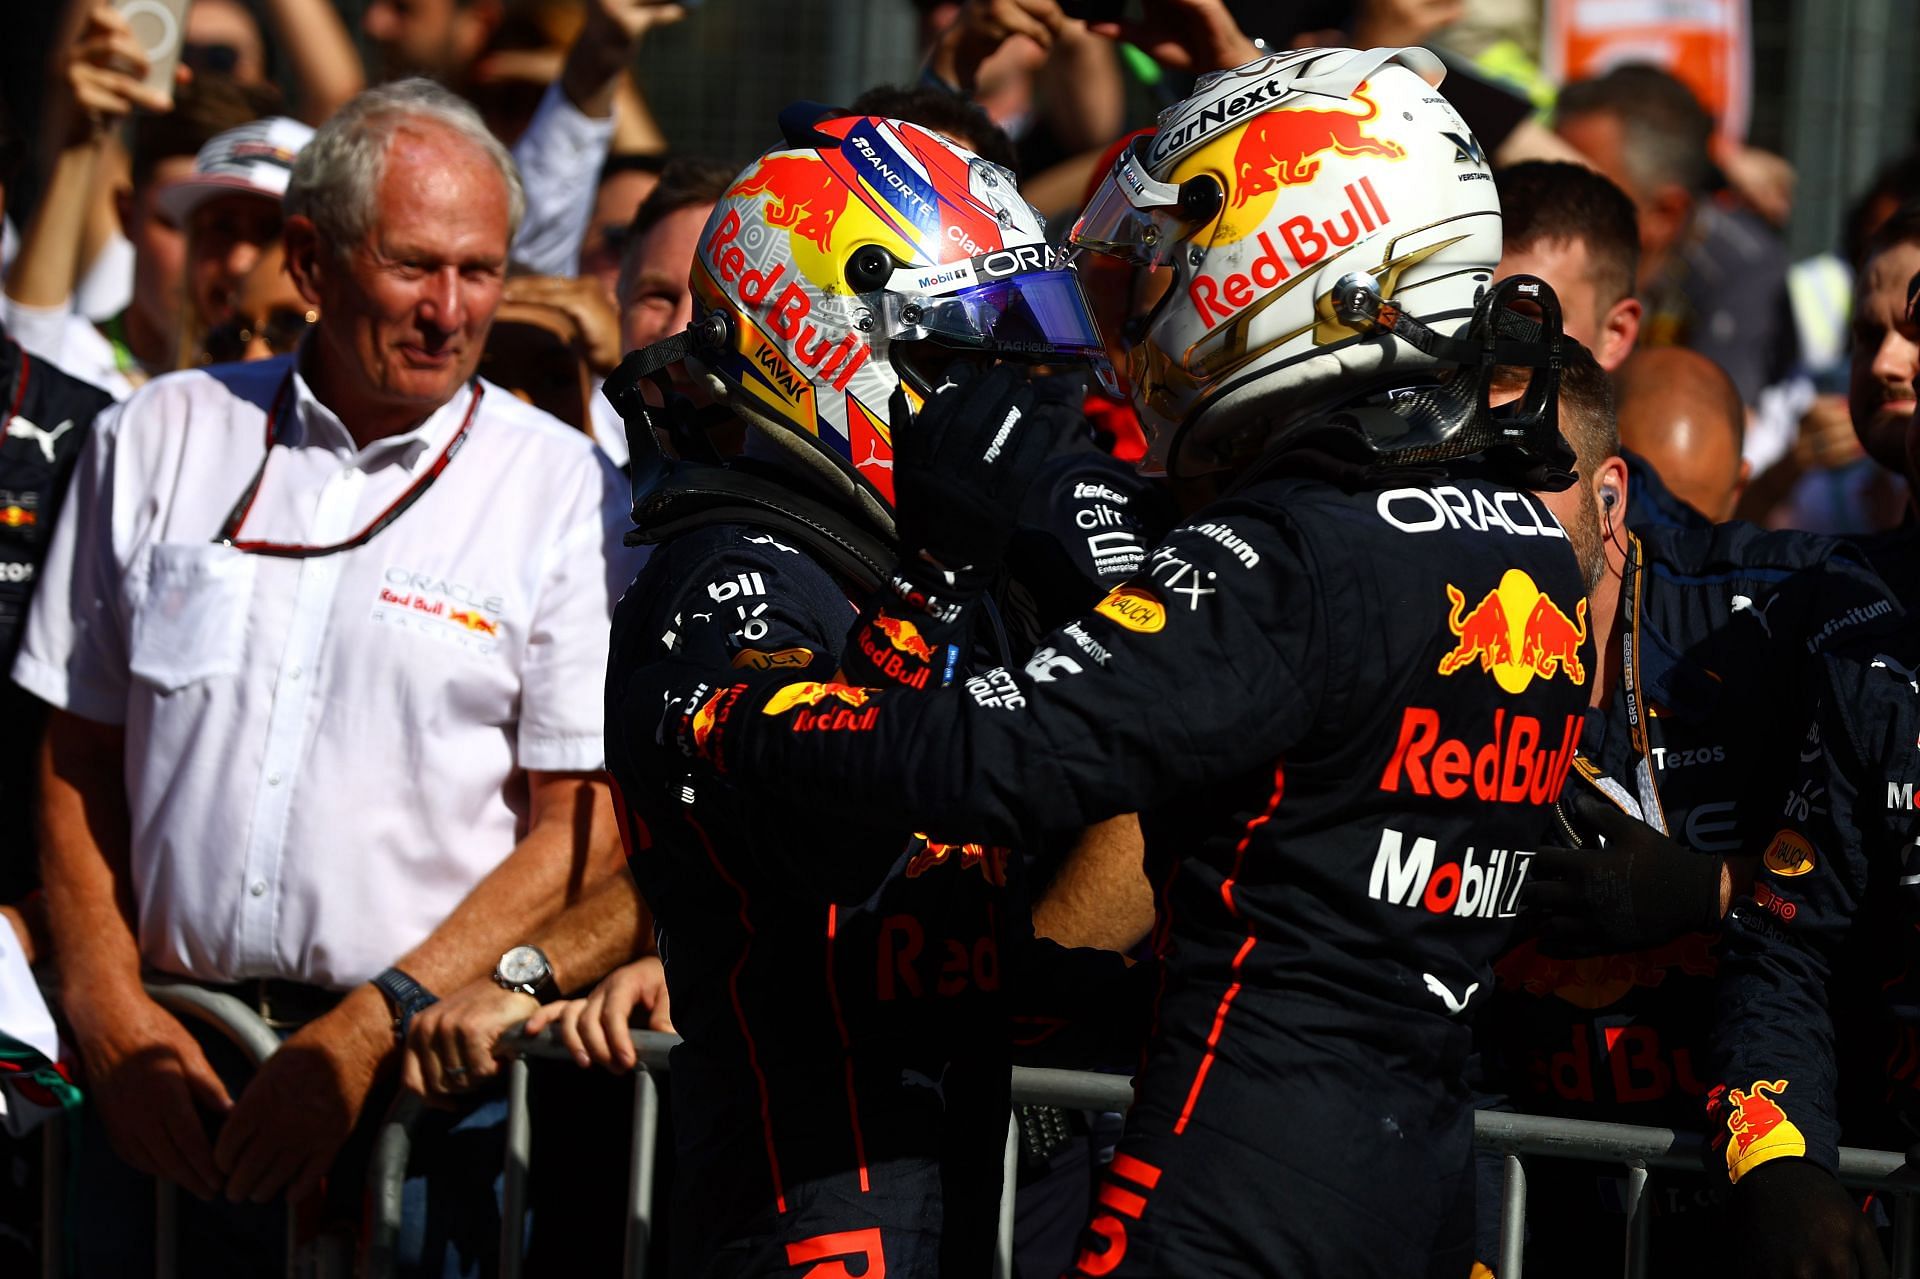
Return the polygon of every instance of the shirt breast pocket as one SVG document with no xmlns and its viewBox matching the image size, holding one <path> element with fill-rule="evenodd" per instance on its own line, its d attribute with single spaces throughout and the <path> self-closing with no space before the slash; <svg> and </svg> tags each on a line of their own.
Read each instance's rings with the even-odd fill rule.
<svg viewBox="0 0 1920 1279">
<path fill-rule="evenodd" d="M 151 546 L 144 594 L 131 619 L 128 664 L 133 674 L 169 693 L 200 681 L 235 675 L 239 671 L 248 629 L 248 613 L 256 565 L 254 556 L 217 544 L 159 543 Z"/>
</svg>

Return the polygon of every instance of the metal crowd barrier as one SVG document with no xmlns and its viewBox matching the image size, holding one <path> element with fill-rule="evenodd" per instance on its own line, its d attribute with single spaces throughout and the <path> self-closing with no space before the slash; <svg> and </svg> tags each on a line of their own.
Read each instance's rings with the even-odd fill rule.
<svg viewBox="0 0 1920 1279">
<path fill-rule="evenodd" d="M 1651 1211 L 1646 1195 L 1651 1169 L 1701 1170 L 1704 1140 L 1700 1134 L 1667 1129 L 1482 1110 L 1475 1115 L 1475 1146 L 1504 1156 L 1498 1279 L 1522 1279 L 1527 1197 L 1525 1157 L 1566 1159 L 1620 1166 L 1626 1170 L 1627 1221 L 1626 1279 L 1645 1279 Z M 654 1146 L 657 1135 L 657 1094 L 650 1072 L 666 1069 L 675 1036 L 636 1029 L 635 1111 L 625 1229 L 624 1276 L 645 1279 L 651 1228 Z M 1839 1179 L 1848 1186 L 1885 1192 L 1894 1199 L 1892 1273 L 1896 1279 L 1915 1279 L 1920 1243 L 1920 1172 L 1899 1153 L 1847 1147 L 1839 1152 Z M 506 1163 L 507 1211 L 503 1215 L 501 1279 L 519 1279 L 527 1171 L 532 1135 L 526 1104 L 527 1057 L 569 1058 L 552 1033 L 521 1043 L 510 1068 L 509 1144 Z M 1014 1104 L 1041 1104 L 1096 1111 L 1124 1111 L 1132 1104 L 1132 1085 L 1126 1077 L 1089 1072 L 1013 1067 L 1011 1092 Z M 1011 1279 L 1016 1128 L 1010 1120 L 993 1279 Z"/>
<path fill-rule="evenodd" d="M 281 1047 L 279 1035 L 251 1008 L 234 996 L 185 982 L 153 978 L 144 984 L 150 997 L 182 1020 L 195 1019 L 217 1030 L 244 1052 L 256 1068 Z M 42 1279 L 60 1279 L 64 1272 L 68 1148 L 65 1125 L 76 1120 L 56 1117 L 43 1125 Z M 344 1279 L 352 1274 L 352 1260 L 338 1240 L 322 1239 L 311 1251 L 297 1248 L 292 1207 L 288 1207 L 287 1274 L 308 1279 Z M 178 1273 L 178 1189 L 172 1182 L 155 1179 L 155 1274 L 158 1279 L 173 1279 Z"/>
<path fill-rule="evenodd" d="M 1626 1171 L 1626 1278 L 1643 1279 L 1648 1263 L 1650 1209 L 1646 1195 L 1652 1169 L 1698 1170 L 1704 1139 L 1694 1132 L 1481 1110 L 1475 1117 L 1475 1145 L 1502 1155 L 1504 1168 L 1498 1279 L 1522 1279 L 1527 1197 L 1525 1157 L 1567 1159 L 1621 1166 Z M 622 1274 L 645 1279 L 652 1228 L 660 1099 L 652 1072 L 665 1071 L 676 1037 L 638 1029 L 632 1034 L 637 1052 Z M 509 1109 L 500 1256 L 500 1279 L 521 1279 L 533 1133 L 527 1101 L 529 1058 L 571 1058 L 552 1032 L 509 1045 L 517 1051 L 508 1068 Z M 372 1210 L 362 1272 L 369 1279 L 391 1277 L 412 1123 L 420 1111 L 417 1099 L 402 1098 L 382 1126 L 367 1175 Z M 1885 1192 L 1893 1199 L 1892 1272 L 1896 1279 L 1920 1279 L 1920 1172 L 1899 1153 L 1848 1147 L 1840 1150 L 1839 1179 L 1848 1186 Z M 148 993 L 175 1014 L 204 1021 L 225 1034 L 258 1064 L 279 1048 L 279 1037 L 241 1000 L 187 984 L 151 983 Z M 1015 1066 L 1010 1087 L 1014 1104 L 1044 1104 L 1084 1110 L 1125 1111 L 1132 1103 L 1131 1082 L 1123 1076 Z M 44 1278 L 57 1279 L 62 1274 L 66 1145 L 57 1120 L 46 1125 L 43 1200 Z M 1011 1277 L 1017 1130 L 1010 1119 L 993 1279 Z M 175 1274 L 176 1189 L 163 1181 L 156 1186 L 156 1275 L 168 1279 Z M 296 1258 L 290 1218 L 288 1272 L 327 1278 L 351 1274 L 351 1260 L 338 1248 Z"/>
</svg>

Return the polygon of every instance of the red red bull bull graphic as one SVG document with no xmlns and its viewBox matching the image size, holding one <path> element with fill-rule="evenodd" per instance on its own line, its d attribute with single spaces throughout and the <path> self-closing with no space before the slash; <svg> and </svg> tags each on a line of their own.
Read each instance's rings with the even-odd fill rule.
<svg viewBox="0 0 1920 1279">
<path fill-rule="evenodd" d="M 1804 1136 L 1775 1099 L 1787 1090 L 1790 1081 L 1780 1079 L 1771 1081 L 1757 1080 L 1747 1089 L 1714 1090 L 1709 1104 L 1716 1113 L 1724 1111 L 1728 1140 L 1725 1155 L 1730 1180 L 1737 1182 L 1742 1175 L 1776 1158 L 1804 1156 L 1807 1150 Z"/>
<path fill-rule="evenodd" d="M 1565 716 L 1557 743 L 1550 743 L 1544 726 L 1536 717 L 1494 711 L 1490 733 L 1474 742 L 1444 735 L 1439 713 L 1431 708 L 1409 707 L 1404 709 L 1400 734 L 1380 779 L 1380 790 L 1455 799 L 1471 794 L 1482 802 L 1545 804 L 1557 801 L 1577 751 L 1582 725 L 1580 715 Z"/>
<path fill-rule="evenodd" d="M 1447 625 L 1457 642 L 1438 664 L 1438 673 L 1450 676 L 1476 662 L 1508 693 L 1522 692 L 1535 677 L 1549 679 L 1561 673 L 1573 684 L 1584 685 L 1587 673 L 1579 651 L 1587 640 L 1586 599 L 1578 600 L 1573 619 L 1538 588 L 1526 572 L 1510 568 L 1498 584 L 1469 609 L 1466 594 L 1450 583 L 1445 587 L 1450 604 Z"/>
<path fill-rule="evenodd" d="M 1552 997 L 1582 1009 L 1597 1010 L 1617 1003 L 1635 988 L 1656 988 L 1667 982 L 1670 972 L 1692 977 L 1712 977 L 1718 969 L 1711 936 L 1695 932 L 1653 949 L 1632 953 L 1562 958 L 1540 953 L 1538 940 L 1529 939 L 1514 948 L 1494 966 L 1500 986 L 1542 998 Z"/>
<path fill-rule="evenodd" d="M 1264 229 L 1255 236 L 1262 251 L 1245 270 L 1218 278 L 1198 274 L 1188 286 L 1190 300 L 1202 322 L 1210 328 L 1232 316 L 1298 273 L 1319 263 L 1335 251 L 1354 244 L 1363 233 L 1371 233 L 1391 223 L 1392 218 L 1369 177 L 1343 187 L 1349 205 L 1337 216 L 1315 221 L 1301 214 L 1287 219 L 1276 228 L 1280 244 Z"/>
<path fill-rule="evenodd" d="M 918 690 L 926 687 L 932 672 L 933 650 L 913 622 L 891 617 L 879 610 L 868 627 L 862 628 L 857 638 L 862 652 L 886 678 L 905 687 Z"/>
<path fill-rule="evenodd" d="M 808 239 L 824 251 L 831 251 L 834 225 L 844 212 L 851 192 L 846 185 L 821 159 L 804 155 L 773 155 L 762 158 L 754 172 L 727 193 L 728 198 L 763 194 L 768 197 L 764 214 L 771 225 L 791 229 L 795 235 Z"/>
<path fill-rule="evenodd" d="M 476 633 L 491 637 L 498 635 L 499 623 L 489 619 L 478 613 L 470 610 L 455 610 L 448 613 L 448 620 Z"/>
<path fill-rule="evenodd" d="M 1476 850 L 1470 845 L 1458 860 L 1437 862 L 1437 842 L 1429 837 L 1414 837 L 1411 842 L 1397 829 L 1383 828 L 1369 880 L 1369 897 L 1438 915 L 1477 919 L 1509 918 L 1517 914 L 1517 901 L 1532 855 L 1522 850 L 1490 849 L 1476 862 Z"/>
<path fill-rule="evenodd" d="M 1406 151 L 1399 143 L 1373 137 L 1360 126 L 1378 117 L 1378 107 L 1361 83 L 1351 97 L 1366 108 L 1358 112 L 1309 108 L 1296 108 L 1271 111 L 1254 118 L 1244 129 L 1234 157 L 1235 208 L 1244 206 L 1248 200 L 1286 186 L 1310 183 L 1318 176 L 1322 155 L 1329 152 L 1348 158 L 1367 156 L 1388 160 L 1404 159 Z"/>
<path fill-rule="evenodd" d="M 11 504 L 0 508 L 0 523 L 13 528 L 37 525 L 37 512 L 16 504 Z"/>
<path fill-rule="evenodd" d="M 987 883 L 1004 888 L 1009 850 L 1004 847 L 972 843 L 952 844 L 932 841 L 923 833 L 916 833 L 914 837 L 924 845 L 909 861 L 904 871 L 906 879 L 917 878 L 940 866 L 951 864 L 961 870 L 979 867 Z"/>
<path fill-rule="evenodd" d="M 716 732 L 722 729 L 748 686 L 736 684 L 715 691 L 697 708 L 690 720 L 690 733 L 695 753 L 709 760 L 724 771 L 721 761 L 713 748 L 717 746 Z"/>
<path fill-rule="evenodd" d="M 877 721 L 879 707 L 867 705 L 876 690 L 833 682 L 804 681 L 782 687 L 762 706 L 762 714 L 776 717 L 800 708 L 788 726 L 796 731 L 869 731 Z M 842 703 L 823 711 L 810 710 L 830 701 Z"/>
</svg>

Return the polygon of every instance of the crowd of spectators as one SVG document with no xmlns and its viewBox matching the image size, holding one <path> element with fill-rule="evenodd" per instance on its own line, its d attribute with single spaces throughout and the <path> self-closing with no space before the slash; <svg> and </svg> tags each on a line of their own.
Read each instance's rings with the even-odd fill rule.
<svg viewBox="0 0 1920 1279">
<path fill-rule="evenodd" d="M 301 1204 L 306 1235 L 354 1238 L 373 1127 L 403 1091 L 435 1103 L 416 1133 L 404 1244 L 411 1272 L 475 1273 L 498 1265 L 499 1043 L 552 1027 L 583 1070 L 634 1068 L 629 1027 L 674 1028 L 646 903 L 625 867 L 601 726 L 610 616 L 647 554 L 630 544 L 629 426 L 600 390 L 627 354 L 684 331 L 696 313 L 689 278 L 701 232 L 748 157 L 687 154 L 662 130 L 632 69 L 648 33 L 701 11 L 655 0 L 374 0 L 358 9 L 359 40 L 330 0 L 191 0 L 178 70 L 157 85 L 128 14 L 108 0 L 69 0 L 37 111 L 0 124 L 0 211 L 8 214 L 0 316 L 0 386 L 10 405 L 0 469 L 0 700 L 10 725 L 0 770 L 0 1068 L 24 1045 L 58 1068 L 19 1067 L 4 1115 L 14 1132 L 0 1201 L 31 1205 L 26 1120 L 79 1087 L 68 1241 L 0 1233 L 0 1269 L 65 1246 L 81 1274 L 130 1274 L 152 1265 L 152 1176 L 187 1190 L 176 1232 L 183 1274 L 272 1273 L 285 1253 L 283 1200 Z M 1919 562 L 1905 547 L 1919 344 L 1908 292 L 1920 266 L 1920 160 L 1897 158 L 1856 205 L 1845 240 L 1824 262 L 1791 263 L 1779 233 L 1790 206 L 1777 166 L 1730 141 L 1670 69 L 1634 63 L 1561 88 L 1548 110 L 1451 50 L 1445 93 L 1494 165 L 1505 219 L 1503 274 L 1537 274 L 1556 289 L 1568 332 L 1612 378 L 1605 427 L 1574 441 L 1617 578 L 1615 527 L 1705 527 L 1730 521 L 1866 538 L 1876 569 L 1910 606 Z M 1057 0 L 920 2 L 921 79 L 869 90 L 851 111 L 913 121 L 1020 175 L 1023 193 L 1063 234 L 1128 137 L 1205 74 L 1283 47 L 1442 45 L 1460 6 L 1380 0 L 1304 7 L 1301 31 L 1256 28 L 1253 7 L 1216 0 L 1146 0 L 1129 22 L 1088 20 Z M 1092 831 L 1035 903 L 1035 931 L 1062 944 L 1144 955 L 1154 907 L 1130 827 Z M 1088 1205 L 1103 1123 L 1074 1118 L 1081 1163 L 1023 1161 L 1022 1181 L 1024 1225 L 1020 1274 L 1057 1274 Z M 238 996 L 285 1040 L 260 1068 L 158 1004 L 143 982 L 192 982 Z M 1083 261 L 1082 277 L 1117 365 L 1159 300 L 1160 281 Z M 553 1177 L 619 1176 L 625 1159 L 611 1123 L 561 1136 Z M 1490 1085 L 1522 1107 L 1631 1120 L 1554 1094 L 1547 1051 Z M 1084 406 L 1104 447 L 1131 460 L 1142 437 L 1124 399 L 1093 386 Z M 498 980 L 496 961 L 525 945 L 543 956 L 538 993 Z M 1688 1068 L 1666 1056 L 1664 1092 L 1705 1114 Z M 715 388 L 673 366 L 673 392 L 706 412 Z M 710 412 L 704 450 L 739 453 L 738 427 Z M 4 192 L 31 173 L 32 208 L 7 210 Z M 28 1233 L 36 1214 L 0 1206 L 0 1221 Z M 1596 1025 L 1614 1000 L 1585 993 Z"/>
</svg>

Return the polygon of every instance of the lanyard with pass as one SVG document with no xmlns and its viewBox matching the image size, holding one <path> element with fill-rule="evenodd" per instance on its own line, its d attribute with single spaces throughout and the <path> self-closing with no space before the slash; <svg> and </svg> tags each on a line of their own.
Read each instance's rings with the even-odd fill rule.
<svg viewBox="0 0 1920 1279">
<path fill-rule="evenodd" d="M 1649 721 L 1650 715 L 1641 681 L 1641 613 L 1645 569 L 1638 536 L 1628 531 L 1627 568 L 1621 583 L 1621 612 L 1624 625 L 1621 637 L 1621 672 L 1630 740 L 1635 759 L 1634 771 L 1637 797 L 1583 756 L 1575 760 L 1582 775 L 1624 811 L 1666 835 L 1669 831 L 1652 766 Z"/>
<path fill-rule="evenodd" d="M 367 542 L 395 521 L 429 489 L 463 445 L 475 418 L 484 389 L 477 378 L 471 381 L 471 401 L 461 424 L 441 452 L 401 496 L 383 510 L 366 528 L 349 539 L 321 546 L 244 540 L 237 537 L 261 486 L 276 437 L 277 424 L 292 399 L 293 377 L 291 370 L 276 393 L 266 421 L 266 452 L 248 485 L 237 500 L 213 541 L 242 552 L 282 558 L 315 558 L 353 549 Z"/>
</svg>

